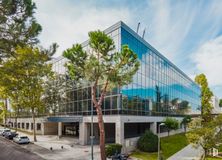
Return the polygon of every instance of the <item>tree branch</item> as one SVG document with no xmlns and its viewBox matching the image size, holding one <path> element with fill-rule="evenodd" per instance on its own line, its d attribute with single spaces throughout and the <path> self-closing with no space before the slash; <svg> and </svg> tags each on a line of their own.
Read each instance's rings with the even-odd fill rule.
<svg viewBox="0 0 222 160">
<path fill-rule="evenodd" d="M 101 106 L 104 98 L 105 97 L 107 88 L 109 83 L 108 84 L 108 80 L 107 79 L 103 89 L 99 100 L 98 105 Z"/>
</svg>

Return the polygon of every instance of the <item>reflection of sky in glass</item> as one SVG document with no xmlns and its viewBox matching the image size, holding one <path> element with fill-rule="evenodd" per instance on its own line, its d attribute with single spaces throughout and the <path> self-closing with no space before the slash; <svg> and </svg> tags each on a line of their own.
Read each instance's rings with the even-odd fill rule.
<svg viewBox="0 0 222 160">
<path fill-rule="evenodd" d="M 149 100 L 158 108 L 157 103 L 160 103 L 164 107 L 155 111 L 160 113 L 165 112 L 171 112 L 171 110 L 166 110 L 162 109 L 168 107 L 163 103 L 167 103 L 172 106 L 171 108 L 176 108 L 179 106 L 172 103 L 176 100 L 179 104 L 184 101 L 188 101 L 193 113 L 197 112 L 197 109 L 200 105 L 200 91 L 199 87 L 178 69 L 174 65 L 161 55 L 153 48 L 147 43 L 142 41 L 138 40 L 138 36 L 126 26 L 124 24 L 121 28 L 109 29 L 105 31 L 109 36 L 113 38 L 116 47 L 116 51 L 120 51 L 121 45 L 126 44 L 137 54 L 141 65 L 137 73 L 133 76 L 133 80 L 131 84 L 122 87 L 121 91 L 122 95 L 122 102 L 120 103 L 118 102 L 117 93 L 111 95 L 107 93 L 107 96 L 104 101 L 104 107 L 108 112 L 112 108 L 118 108 L 123 109 L 123 114 L 144 115 L 143 111 L 147 112 L 150 116 L 149 112 L 152 108 L 150 107 Z M 66 74 L 66 69 L 64 66 L 67 60 L 61 57 L 59 59 L 53 60 L 53 70 L 60 74 Z M 81 106 L 78 106 L 80 100 L 73 102 L 68 102 L 68 106 L 72 106 L 74 111 L 76 107 L 81 108 Z M 87 41 L 81 44 L 85 51 L 91 52 Z M 69 112 L 67 108 L 64 108 L 64 111 Z M 158 87 L 159 99 L 157 93 L 157 87 Z M 117 112 L 113 112 L 113 114 L 117 114 Z M 88 100 L 83 101 L 90 101 L 90 99 L 86 99 Z M 108 96 L 113 96 L 112 98 Z M 135 112 L 130 112 L 132 110 Z M 91 111 L 86 109 L 84 110 Z M 113 105 L 117 105 L 114 107 Z M 111 114 L 110 112 L 107 114 Z"/>
<path fill-rule="evenodd" d="M 121 39 L 122 45 L 126 44 L 137 54 L 141 64 L 140 68 L 133 78 L 133 82 L 130 84 L 122 88 L 121 92 L 129 97 L 139 97 L 143 99 L 151 99 L 155 104 L 156 98 L 156 86 L 158 86 L 162 98 L 164 95 L 168 97 L 170 101 L 177 98 L 180 99 L 177 101 L 188 101 L 190 106 L 194 112 L 200 104 L 200 100 L 199 96 L 200 94 L 200 90 L 198 86 L 167 60 L 157 53 L 155 49 L 148 47 L 136 38 L 122 27 L 121 30 Z"/>
</svg>

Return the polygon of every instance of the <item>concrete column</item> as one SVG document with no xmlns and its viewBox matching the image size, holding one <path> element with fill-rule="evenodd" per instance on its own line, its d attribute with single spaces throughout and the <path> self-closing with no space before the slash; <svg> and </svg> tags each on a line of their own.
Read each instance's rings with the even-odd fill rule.
<svg viewBox="0 0 222 160">
<path fill-rule="evenodd" d="M 41 124 L 41 134 L 44 135 L 45 135 L 45 126 L 43 122 Z"/>
<path fill-rule="evenodd" d="M 157 134 L 157 124 L 158 123 L 154 122 L 150 124 L 150 130 L 155 134 Z"/>
<path fill-rule="evenodd" d="M 122 144 L 124 148 L 125 144 L 124 146 L 124 122 L 119 121 L 115 123 L 115 133 L 116 131 L 115 136 L 115 143 Z"/>
<path fill-rule="evenodd" d="M 60 138 L 62 135 L 62 122 L 58 122 L 58 137 Z"/>
<path fill-rule="evenodd" d="M 81 122 L 79 124 L 79 143 L 82 145 L 86 145 L 87 143 L 87 123 Z"/>
</svg>

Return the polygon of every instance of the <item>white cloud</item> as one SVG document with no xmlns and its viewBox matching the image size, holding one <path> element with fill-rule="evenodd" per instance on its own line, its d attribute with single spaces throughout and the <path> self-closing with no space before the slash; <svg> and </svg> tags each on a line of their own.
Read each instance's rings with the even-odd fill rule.
<svg viewBox="0 0 222 160">
<path fill-rule="evenodd" d="M 124 21 L 128 25 L 132 28 L 136 29 L 137 22 L 141 22 L 140 35 L 146 26 L 146 34 L 145 39 L 166 57 L 178 66 L 181 66 L 181 70 L 185 71 L 193 77 L 200 72 L 204 72 L 208 77 L 209 81 L 212 86 L 218 85 L 222 85 L 220 72 L 221 64 L 221 51 L 215 48 L 221 48 L 221 38 L 219 37 L 215 39 L 214 38 L 221 33 L 222 19 L 222 1 L 218 0 L 207 1 L 197 1 L 193 4 L 193 0 L 174 2 L 166 0 L 150 0 L 138 2 L 121 1 L 114 0 L 108 1 L 88 0 L 90 1 L 66 0 L 33 0 L 37 3 L 36 17 L 38 21 L 43 27 L 43 31 L 40 35 L 41 44 L 45 47 L 49 46 L 52 42 L 57 42 L 60 46 L 56 55 L 61 55 L 63 50 L 70 47 L 75 43 L 80 43 L 88 39 L 87 32 L 98 29 L 103 30 L 120 20 Z M 190 54 L 196 50 L 192 55 Z M 213 38 L 214 40 L 208 41 Z"/>
<path fill-rule="evenodd" d="M 146 11 L 149 11 L 150 16 L 147 17 L 145 21 L 147 25 L 151 27 L 149 28 L 148 29 L 148 35 L 147 37 L 150 43 L 154 45 L 157 49 L 169 59 L 175 62 L 179 53 L 180 48 L 183 44 L 186 37 L 189 33 L 192 27 L 193 21 L 194 23 L 196 13 L 198 10 L 198 8 L 192 7 L 194 5 L 188 2 L 184 3 L 185 2 L 174 4 L 174 5 L 169 1 L 163 0 L 159 0 L 157 1 L 148 1 L 148 5 L 146 7 Z"/>
<path fill-rule="evenodd" d="M 35 2 L 37 6 L 36 17 L 38 21 L 43 27 L 43 31 L 40 36 L 40 40 L 41 44 L 45 47 L 49 46 L 53 42 L 57 42 L 60 46 L 56 54 L 57 56 L 62 54 L 63 50 L 70 48 L 72 44 L 76 43 L 80 43 L 88 39 L 88 32 L 94 30 L 98 29 L 103 30 L 115 23 L 121 20 L 128 22 L 130 21 L 130 14 L 128 9 L 124 7 L 120 8 L 101 8 L 97 7 L 91 3 L 87 3 L 83 4 L 74 1 L 70 3 L 67 1 L 65 1 L 39 0 Z"/>
<path fill-rule="evenodd" d="M 210 86 L 213 86 L 222 85 L 222 76 L 221 72 L 222 66 L 222 36 L 220 36 L 216 38 L 209 41 L 208 41 L 201 46 L 200 46 L 198 50 L 192 54 L 191 59 L 192 57 L 196 67 L 196 69 L 199 71 L 197 72 L 203 73 L 207 76 Z"/>
</svg>

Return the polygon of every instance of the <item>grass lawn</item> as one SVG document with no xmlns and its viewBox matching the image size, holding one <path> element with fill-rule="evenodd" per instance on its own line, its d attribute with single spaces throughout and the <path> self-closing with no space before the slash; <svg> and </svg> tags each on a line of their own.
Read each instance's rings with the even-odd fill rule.
<svg viewBox="0 0 222 160">
<path fill-rule="evenodd" d="M 164 159 L 166 159 L 168 158 L 183 148 L 188 145 L 188 142 L 186 138 L 185 133 L 180 133 L 182 134 L 171 135 L 173 136 L 165 137 L 161 138 L 161 150 L 162 150 L 161 154 Z M 157 158 L 157 152 L 153 153 L 142 152 L 140 151 L 136 151 L 131 154 L 132 157 L 139 158 L 143 160 L 156 160 Z M 215 160 L 213 159 L 208 159 L 211 160 Z"/>
<path fill-rule="evenodd" d="M 171 135 L 173 136 L 165 137 L 161 138 L 161 144 L 162 154 L 165 160 L 166 159 L 168 158 L 183 148 L 188 145 L 188 142 L 186 138 L 185 133 L 180 133 L 182 134 Z"/>
<path fill-rule="evenodd" d="M 138 151 L 136 151 L 132 153 L 131 156 L 131 157 L 140 158 L 142 160 L 156 160 L 157 158 L 157 152 L 151 153 L 144 152 Z"/>
<path fill-rule="evenodd" d="M 206 160 L 218 160 L 222 158 L 210 157 L 206 157 Z"/>
<path fill-rule="evenodd" d="M 217 148 L 219 152 L 222 152 L 222 145 L 219 145 Z"/>
</svg>

